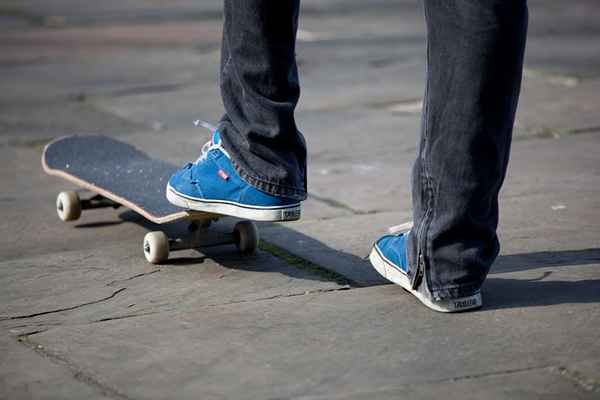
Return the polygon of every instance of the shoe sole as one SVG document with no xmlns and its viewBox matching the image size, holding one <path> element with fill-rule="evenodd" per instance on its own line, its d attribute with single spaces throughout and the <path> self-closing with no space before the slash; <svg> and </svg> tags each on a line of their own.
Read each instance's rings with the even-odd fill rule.
<svg viewBox="0 0 600 400">
<path fill-rule="evenodd" d="M 301 215 L 301 206 L 299 202 L 289 206 L 268 207 L 252 206 L 226 201 L 192 198 L 179 193 L 168 184 L 166 192 L 167 199 L 170 203 L 182 208 L 216 214 L 231 216 L 249 220 L 260 221 L 278 222 L 287 221 L 294 221 L 299 219 Z"/>
<path fill-rule="evenodd" d="M 414 295 L 419 301 L 429 308 L 436 311 L 446 313 L 466 311 L 481 307 L 482 303 L 482 298 L 480 292 L 471 296 L 454 299 L 437 301 L 433 301 L 425 296 L 417 290 L 412 289 L 410 280 L 407 275 L 402 272 L 385 260 L 375 246 L 374 246 L 370 254 L 369 259 L 371 263 L 377 272 L 386 279 L 399 285 L 407 291 Z"/>
</svg>

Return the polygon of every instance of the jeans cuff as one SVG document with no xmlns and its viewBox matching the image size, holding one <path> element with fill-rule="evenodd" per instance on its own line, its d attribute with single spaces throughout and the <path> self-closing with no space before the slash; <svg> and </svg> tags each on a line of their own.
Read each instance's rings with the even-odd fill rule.
<svg viewBox="0 0 600 400">
<path fill-rule="evenodd" d="M 307 198 L 307 191 L 303 189 L 293 187 L 272 182 L 254 176 L 247 172 L 232 159 L 232 164 L 235 170 L 238 174 L 245 182 L 259 190 L 275 196 L 289 198 L 295 200 L 302 201 Z"/>
<path fill-rule="evenodd" d="M 474 284 L 469 284 L 457 286 L 453 286 L 442 288 L 434 289 L 430 291 L 434 299 L 439 300 L 444 300 L 453 299 L 472 296 L 479 292 L 481 287 L 481 283 L 472 283 Z"/>
</svg>

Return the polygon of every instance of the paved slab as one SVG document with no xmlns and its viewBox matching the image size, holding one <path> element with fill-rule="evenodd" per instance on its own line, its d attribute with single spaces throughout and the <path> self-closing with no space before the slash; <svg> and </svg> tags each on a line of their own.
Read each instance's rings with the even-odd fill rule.
<svg viewBox="0 0 600 400">
<path fill-rule="evenodd" d="M 600 45 L 598 39 L 600 33 L 593 21 L 600 15 L 600 10 L 594 0 L 579 0 L 575 3 L 569 4 L 562 2 L 549 3 L 542 0 L 533 0 L 528 2 L 530 13 L 530 20 L 527 53 L 527 61 L 528 65 L 554 74 L 578 77 L 585 79 L 599 76 L 600 70 Z"/>
<path fill-rule="evenodd" d="M 515 125 L 515 135 L 517 139 L 530 136 L 536 136 L 557 137 L 572 133 L 598 133 L 600 129 L 600 107 L 594 97 L 600 87 L 600 79 L 595 79 L 585 82 L 577 83 L 557 78 L 534 74 L 525 77 L 521 100 Z"/>
<path fill-rule="evenodd" d="M 3 334 L 0 338 L 0 351 L 2 355 L 0 362 L 0 392 L 3 398 L 12 399 L 79 399 L 83 398 L 104 400 L 114 398 L 110 390 L 78 380 L 73 375 L 68 366 L 43 356 L 36 352 L 34 348 L 24 346 L 15 338 Z"/>
<path fill-rule="evenodd" d="M 4 283 L 3 302 L 0 312 L 0 319 L 11 327 L 23 326 L 25 333 L 32 322 L 35 326 L 51 325 L 65 321 L 90 322 L 168 310 L 218 306 L 220 304 L 241 303 L 253 300 L 300 295 L 307 292 L 337 290 L 345 287 L 312 272 L 295 268 L 265 252 L 252 257 L 243 257 L 226 250 L 208 252 L 208 256 L 191 251 L 180 253 L 166 264 L 159 267 L 148 265 L 142 257 L 139 243 L 131 243 L 96 248 L 92 251 L 75 251 L 9 261 L 0 263 L 0 276 Z"/>
<path fill-rule="evenodd" d="M 285 398 L 358 392 L 378 392 L 381 388 L 396 389 L 396 393 L 405 385 L 471 380 L 483 391 L 487 382 L 476 383 L 478 378 L 532 370 L 542 373 L 541 382 L 557 382 L 561 374 L 547 374 L 546 368 L 565 368 L 569 363 L 596 359 L 599 355 L 594 333 L 599 323 L 597 309 L 600 285 L 596 273 L 599 264 L 554 269 L 554 273 L 540 280 L 531 279 L 538 271 L 511 272 L 490 280 L 483 295 L 491 299 L 483 311 L 455 316 L 420 312 L 416 300 L 395 286 L 341 291 L 209 307 L 187 312 L 171 312 L 88 325 L 68 325 L 30 336 L 31 343 L 42 344 L 50 357 L 66 357 L 84 373 L 95 376 L 119 393 L 136 398 L 159 398 L 175 393 L 178 398 L 194 397 L 200 392 L 210 398 L 249 398 L 266 397 Z M 566 384 L 559 390 L 584 396 L 587 391 L 575 385 Z M 597 379 L 597 373 L 593 373 L 588 379 Z M 131 379 L 140 384 L 130 386 Z"/>
<path fill-rule="evenodd" d="M 526 398 L 531 399 L 560 399 L 566 397 L 576 399 L 593 399 L 596 395 L 592 393 L 588 393 L 580 389 L 574 384 L 565 380 L 553 379 L 555 369 L 550 368 L 521 371 L 517 371 L 471 379 L 461 379 L 424 384 L 412 384 L 390 388 L 383 388 L 373 392 L 357 390 L 339 393 L 329 393 L 325 395 L 309 396 L 301 396 L 300 399 L 387 399 L 401 398 L 422 399 L 429 399 L 437 397 L 442 393 L 446 398 L 477 399 L 485 398 L 504 399 Z"/>
</svg>

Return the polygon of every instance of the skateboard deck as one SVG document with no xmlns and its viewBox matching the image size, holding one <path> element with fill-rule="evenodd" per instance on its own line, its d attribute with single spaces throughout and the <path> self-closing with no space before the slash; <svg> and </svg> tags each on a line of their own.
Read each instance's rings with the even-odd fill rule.
<svg viewBox="0 0 600 400">
<path fill-rule="evenodd" d="M 210 223 L 226 216 L 225 215 L 185 210 L 170 204 L 165 197 L 165 189 L 169 178 L 178 168 L 173 164 L 150 156 L 129 144 L 106 136 L 65 136 L 50 142 L 44 149 L 42 156 L 42 167 L 46 173 L 60 177 L 95 194 L 92 198 L 82 200 L 77 192 L 61 192 L 57 199 L 57 213 L 64 222 L 78 219 L 82 210 L 96 208 L 124 206 L 157 224 L 163 224 L 183 220 L 190 220 L 190 237 L 167 238 L 163 232 L 149 232 L 144 240 L 144 252 L 148 261 L 156 264 L 167 260 L 170 251 L 226 244 L 236 244 L 242 253 L 254 253 L 258 244 L 258 232 L 255 224 L 247 220 L 237 223 L 232 234 L 218 234 L 208 237 L 206 233 Z"/>
<path fill-rule="evenodd" d="M 106 136 L 68 136 L 54 140 L 45 147 L 42 158 L 43 168 L 48 174 L 58 176 L 86 189 L 105 197 L 136 212 L 154 223 L 161 224 L 179 220 L 215 216 L 212 214 L 184 210 L 169 203 L 165 196 L 165 189 L 169 178 L 178 168 L 174 165 L 165 161 L 151 157 L 129 144 Z"/>
</svg>

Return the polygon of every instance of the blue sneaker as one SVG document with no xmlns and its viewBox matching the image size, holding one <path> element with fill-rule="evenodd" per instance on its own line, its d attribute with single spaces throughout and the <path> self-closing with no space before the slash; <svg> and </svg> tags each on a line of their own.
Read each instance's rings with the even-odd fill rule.
<svg viewBox="0 0 600 400">
<path fill-rule="evenodd" d="M 417 288 L 413 289 L 408 273 L 410 268 L 408 261 L 406 246 L 407 238 L 413 224 L 409 223 L 396 227 L 390 228 L 391 234 L 383 236 L 376 241 L 370 254 L 369 259 L 375 270 L 386 279 L 401 286 L 406 290 L 412 294 L 426 306 L 438 312 L 457 312 L 481 307 L 482 301 L 480 291 L 469 297 L 449 299 L 435 299 L 428 289 L 427 283 L 424 279 Z"/>
<path fill-rule="evenodd" d="M 270 195 L 253 187 L 241 179 L 234 169 L 229 154 L 222 146 L 219 133 L 215 130 L 211 140 L 203 146 L 201 155 L 195 163 L 189 163 L 175 173 L 169 180 L 166 191 L 166 196 L 169 202 L 175 205 L 186 209 L 233 216 L 239 218 L 260 221 L 284 221 L 299 220 L 301 213 L 301 202 L 292 199 Z"/>
</svg>

